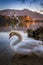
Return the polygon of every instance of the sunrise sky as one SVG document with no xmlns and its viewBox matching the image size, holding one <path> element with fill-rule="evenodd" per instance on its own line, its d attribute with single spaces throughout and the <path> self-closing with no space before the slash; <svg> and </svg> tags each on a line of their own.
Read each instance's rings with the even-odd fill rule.
<svg viewBox="0 0 43 65">
<path fill-rule="evenodd" d="M 38 12 L 43 14 L 43 0 L 0 0 L 0 10 L 7 9 L 16 9 L 20 10 L 23 9 L 27 9 Z"/>
</svg>

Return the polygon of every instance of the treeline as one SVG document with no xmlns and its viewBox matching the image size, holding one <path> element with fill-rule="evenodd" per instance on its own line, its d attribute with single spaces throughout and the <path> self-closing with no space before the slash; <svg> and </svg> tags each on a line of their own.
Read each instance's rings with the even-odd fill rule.
<svg viewBox="0 0 43 65">
<path fill-rule="evenodd" d="M 43 20 L 35 20 L 35 22 L 43 22 Z"/>
<path fill-rule="evenodd" d="M 0 15 L 0 27 L 7 26 L 11 25 L 14 26 L 19 22 L 20 22 L 19 26 L 24 26 L 25 24 L 25 23 L 30 22 L 34 21 L 33 20 L 31 17 L 27 16 L 22 16 L 14 17 L 12 14 L 12 17 L 5 15 Z M 35 22 L 43 22 L 43 20 L 35 20 Z M 24 23 L 23 23 L 23 22 L 24 22 Z"/>
<path fill-rule="evenodd" d="M 12 25 L 12 26 L 17 24 L 18 21 L 15 17 L 11 18 L 8 16 L 4 15 L 0 15 L 0 27 Z"/>
</svg>

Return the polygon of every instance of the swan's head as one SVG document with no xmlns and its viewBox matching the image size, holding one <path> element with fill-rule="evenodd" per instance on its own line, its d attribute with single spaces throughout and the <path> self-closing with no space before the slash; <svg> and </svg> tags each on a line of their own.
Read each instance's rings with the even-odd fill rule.
<svg viewBox="0 0 43 65">
<path fill-rule="evenodd" d="M 14 31 L 14 30 L 10 32 L 9 35 L 9 40 L 12 36 L 16 35 L 19 35 L 19 32 L 18 31 Z"/>
<path fill-rule="evenodd" d="M 16 34 L 12 31 L 12 32 L 9 33 L 9 39 Z"/>
</svg>

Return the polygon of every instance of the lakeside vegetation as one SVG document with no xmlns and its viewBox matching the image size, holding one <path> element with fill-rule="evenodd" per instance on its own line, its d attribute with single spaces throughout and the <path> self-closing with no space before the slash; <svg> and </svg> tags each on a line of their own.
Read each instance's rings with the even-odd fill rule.
<svg viewBox="0 0 43 65">
<path fill-rule="evenodd" d="M 43 41 L 43 27 L 39 27 L 39 28 L 35 30 L 31 30 L 29 29 L 27 30 L 28 36 L 29 38 L 29 36 L 35 39 Z"/>
</svg>

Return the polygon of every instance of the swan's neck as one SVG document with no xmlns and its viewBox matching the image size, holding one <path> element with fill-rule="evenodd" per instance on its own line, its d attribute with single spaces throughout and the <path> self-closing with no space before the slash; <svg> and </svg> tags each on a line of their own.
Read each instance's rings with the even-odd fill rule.
<svg viewBox="0 0 43 65">
<path fill-rule="evenodd" d="M 15 42 L 13 39 L 13 45 L 16 45 L 23 40 L 23 38 L 22 34 L 18 32 L 14 32 L 14 36 L 15 34 L 18 38 Z"/>
<path fill-rule="evenodd" d="M 15 32 L 14 30 L 13 34 L 17 36 L 19 38 L 15 41 L 16 40 L 12 40 L 12 43 L 11 41 L 10 45 L 13 50 L 15 50 L 15 46 L 23 40 L 22 34 L 19 32 Z"/>
<path fill-rule="evenodd" d="M 17 33 L 17 31 L 15 34 L 18 38 L 21 42 L 23 39 L 23 37 L 21 33 Z"/>
</svg>

